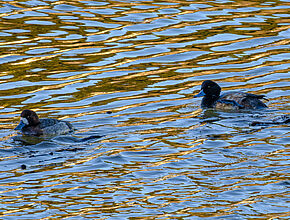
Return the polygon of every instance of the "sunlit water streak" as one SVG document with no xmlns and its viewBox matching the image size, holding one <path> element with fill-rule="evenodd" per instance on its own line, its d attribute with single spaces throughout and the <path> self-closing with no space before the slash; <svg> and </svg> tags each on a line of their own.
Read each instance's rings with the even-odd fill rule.
<svg viewBox="0 0 290 220">
<path fill-rule="evenodd" d="M 289 5 L 287 1 L 212 1 L 208 2 L 192 1 L 33 1 L 0 1 L 0 125 L 0 193 L 0 217 L 6 219 L 85 218 L 100 219 L 195 219 L 205 218 L 220 219 L 247 219 L 251 218 L 272 219 L 289 219 L 289 168 L 289 128 L 287 124 L 260 126 L 250 126 L 253 121 L 268 121 L 289 113 Z M 216 80 L 224 90 L 235 90 L 267 95 L 269 109 L 257 111 L 226 112 L 200 109 L 200 99 L 193 99 L 193 95 L 199 91 L 201 82 L 206 79 Z M 77 129 L 74 134 L 48 138 L 22 137 L 13 130 L 19 120 L 20 111 L 28 108 L 37 111 L 40 116 L 63 119 L 71 122 Z M 81 139 L 97 135 L 101 138 Z M 14 141 L 20 138 L 26 142 Z"/>
</svg>

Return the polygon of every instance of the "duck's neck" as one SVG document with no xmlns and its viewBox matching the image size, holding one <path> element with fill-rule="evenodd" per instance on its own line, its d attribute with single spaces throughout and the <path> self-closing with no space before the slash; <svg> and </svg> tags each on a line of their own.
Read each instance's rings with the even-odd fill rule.
<svg viewBox="0 0 290 220">
<path fill-rule="evenodd" d="M 205 96 L 203 97 L 201 107 L 204 108 L 214 108 L 216 102 L 219 98 L 219 96 L 218 96 L 212 95 L 214 96 Z"/>
</svg>

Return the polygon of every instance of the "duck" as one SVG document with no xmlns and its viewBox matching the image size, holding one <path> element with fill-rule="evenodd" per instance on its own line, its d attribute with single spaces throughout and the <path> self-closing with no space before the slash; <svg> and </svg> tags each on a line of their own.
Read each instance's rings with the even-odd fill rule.
<svg viewBox="0 0 290 220">
<path fill-rule="evenodd" d="M 263 99 L 267 100 L 265 95 L 257 95 L 249 93 L 234 91 L 225 93 L 221 95 L 221 88 L 216 82 L 209 80 L 204 80 L 201 86 L 201 91 L 193 97 L 203 97 L 201 104 L 201 108 L 211 108 L 228 110 L 251 109 L 258 109 L 267 108 L 267 105 L 260 100 Z"/>
<path fill-rule="evenodd" d="M 40 135 L 48 136 L 52 136 L 66 134 L 72 132 L 74 129 L 72 125 L 69 122 L 50 118 L 40 119 L 39 118 L 36 112 L 33 111 L 28 109 L 24 109 L 26 110 L 23 110 L 20 116 L 20 122 L 14 130 L 20 130 L 24 135 L 35 136 L 42 136 Z"/>
</svg>

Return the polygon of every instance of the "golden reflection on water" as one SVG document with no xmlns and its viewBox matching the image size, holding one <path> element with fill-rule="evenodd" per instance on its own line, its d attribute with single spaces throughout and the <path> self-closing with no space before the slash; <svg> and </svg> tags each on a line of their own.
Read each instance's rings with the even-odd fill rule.
<svg viewBox="0 0 290 220">
<path fill-rule="evenodd" d="M 287 15 L 290 7 L 284 2 L 233 1 L 229 2 L 169 1 L 128 1 L 44 1 L 0 1 L 0 86 L 0 141 L 1 145 L 0 158 L 1 217 L 30 218 L 34 215 L 41 219 L 78 217 L 100 219 L 120 218 L 133 219 L 233 218 L 285 218 L 289 216 L 287 204 L 285 200 L 289 183 L 287 176 L 287 151 L 289 139 L 288 125 L 253 128 L 248 122 L 264 117 L 274 118 L 280 114 L 289 114 L 289 75 L 288 53 L 289 47 Z M 205 111 L 199 109 L 200 99 L 193 99 L 193 95 L 199 91 L 201 82 L 206 79 L 213 79 L 222 85 L 223 91 L 240 90 L 268 96 L 270 110 L 263 112 L 243 113 Z M 21 111 L 28 108 L 35 110 L 42 117 L 51 117 L 71 121 L 77 129 L 71 136 L 40 140 L 30 146 L 12 140 L 18 136 L 12 129 L 18 124 Z M 99 139 L 83 142 L 79 139 L 92 135 L 104 135 Z"/>
</svg>

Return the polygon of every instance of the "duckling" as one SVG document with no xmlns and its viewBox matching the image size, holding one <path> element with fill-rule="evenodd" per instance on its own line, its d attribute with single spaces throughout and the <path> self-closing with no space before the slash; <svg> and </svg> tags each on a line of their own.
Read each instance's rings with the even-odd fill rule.
<svg viewBox="0 0 290 220">
<path fill-rule="evenodd" d="M 228 110 L 249 109 L 256 109 L 267 108 L 267 106 L 259 99 L 265 99 L 267 100 L 264 95 L 257 95 L 249 93 L 239 92 L 227 92 L 221 95 L 220 96 L 221 91 L 221 87 L 215 82 L 210 80 L 207 80 L 202 83 L 201 87 L 201 91 L 196 95 L 193 97 L 199 97 L 204 96 L 201 103 L 201 107 L 204 108 L 212 108 Z"/>
</svg>

